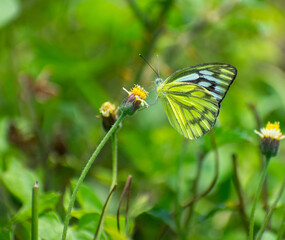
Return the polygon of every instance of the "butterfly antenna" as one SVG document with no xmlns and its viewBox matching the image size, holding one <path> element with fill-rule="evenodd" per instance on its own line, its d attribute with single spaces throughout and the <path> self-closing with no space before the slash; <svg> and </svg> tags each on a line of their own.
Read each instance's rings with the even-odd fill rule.
<svg viewBox="0 0 285 240">
<path fill-rule="evenodd" d="M 159 63 L 158 54 L 157 56 L 157 64 L 158 72 L 157 70 L 158 74 L 158 77 L 160 77 L 159 67 Z"/>
<path fill-rule="evenodd" d="M 144 61 L 155 73 L 159 78 L 159 75 L 157 71 L 152 67 L 142 54 L 139 54 L 139 55 Z"/>
</svg>

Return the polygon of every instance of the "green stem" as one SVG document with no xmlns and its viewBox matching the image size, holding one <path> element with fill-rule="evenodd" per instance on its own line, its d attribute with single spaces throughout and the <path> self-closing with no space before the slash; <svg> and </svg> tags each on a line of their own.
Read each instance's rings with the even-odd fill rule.
<svg viewBox="0 0 285 240">
<path fill-rule="evenodd" d="M 212 130 L 210 133 L 210 135 L 212 144 L 215 156 L 214 158 L 215 162 L 215 175 L 211 183 L 207 189 L 199 195 L 196 196 L 196 198 L 191 199 L 189 202 L 182 206 L 182 208 L 186 208 L 190 206 L 196 202 L 197 202 L 201 199 L 206 196 L 211 192 L 215 185 L 218 179 L 219 173 L 219 157 L 218 150 L 216 144 L 214 134 Z"/>
<path fill-rule="evenodd" d="M 203 151 L 198 158 L 198 163 L 196 172 L 196 176 L 194 180 L 192 193 L 193 197 L 192 199 L 193 201 L 194 199 L 193 204 L 189 205 L 188 211 L 186 215 L 186 218 L 184 223 L 184 227 L 186 231 L 189 231 L 191 229 L 190 226 L 194 211 L 195 205 L 195 199 L 197 198 L 197 194 L 198 186 L 200 181 L 203 165 L 205 154 Z"/>
<path fill-rule="evenodd" d="M 31 239 L 34 240 L 38 240 L 38 197 L 39 187 L 37 181 L 36 183 L 33 187 L 32 196 L 32 228 Z"/>
<path fill-rule="evenodd" d="M 76 200 L 76 196 L 80 186 L 82 183 L 93 163 L 99 153 L 107 141 L 111 136 L 117 129 L 119 125 L 125 117 L 127 115 L 123 112 L 115 123 L 112 127 L 107 133 L 91 156 L 83 170 L 77 182 L 71 197 L 65 218 L 63 231 L 61 240 L 65 240 L 66 238 L 69 221 L 71 216 L 71 212 L 75 201 Z"/>
<path fill-rule="evenodd" d="M 184 231 L 184 229 L 182 226 L 181 218 L 182 216 L 182 211 L 180 203 L 182 198 L 182 189 L 181 184 L 183 181 L 183 164 L 185 157 L 188 141 L 185 139 L 183 139 L 183 144 L 181 144 L 181 151 L 180 156 L 178 161 L 177 170 L 176 185 L 176 189 L 177 191 L 175 201 L 176 199 L 175 206 L 175 212 L 176 213 L 172 214 L 174 219 L 175 219 L 177 229 L 177 233 L 179 237 L 181 240 L 185 240 L 186 238 Z M 165 230 L 166 232 L 166 229 L 168 228 L 164 227 Z M 164 230 L 162 233 L 164 234 Z"/>
<path fill-rule="evenodd" d="M 246 213 L 245 206 L 244 195 L 242 189 L 238 172 L 237 155 L 233 153 L 232 157 L 234 173 L 234 185 L 236 189 L 239 200 L 239 205 L 238 209 L 241 215 L 245 229 L 247 235 L 249 233 L 248 224 L 248 218 Z"/>
<path fill-rule="evenodd" d="M 112 195 L 117 185 L 117 138 L 116 133 L 115 131 L 112 135 L 112 181 L 110 189 L 110 193 L 105 203 L 101 214 L 99 223 L 93 240 L 100 239 L 102 230 L 103 228 L 104 220 L 106 211 L 107 211 L 109 204 L 111 200 Z"/>
<path fill-rule="evenodd" d="M 109 202 L 114 191 L 117 186 L 117 184 L 115 183 L 110 192 L 107 198 L 103 207 L 102 212 L 100 216 L 99 222 L 93 239 L 94 240 L 100 239 L 101 235 L 101 231 L 102 227 L 104 221 L 105 213 L 107 209 Z"/>
<path fill-rule="evenodd" d="M 129 206 L 130 189 L 132 180 L 132 176 L 130 175 L 129 175 L 120 198 L 118 207 L 117 212 L 117 228 L 119 233 L 120 231 L 120 221 L 119 223 L 120 211 L 121 205 L 125 196 L 128 190 L 127 202 L 126 205 L 125 222 L 125 230 L 127 230 L 127 226 L 126 228 L 127 222 L 127 218 Z"/>
<path fill-rule="evenodd" d="M 251 212 L 250 219 L 249 239 L 249 240 L 253 240 L 254 238 L 254 223 L 255 211 L 258 199 L 260 195 L 262 188 L 267 172 L 268 166 L 270 161 L 270 157 L 266 157 L 266 158 L 262 174 L 260 178 L 257 190 L 255 194 L 254 200 Z"/>
<path fill-rule="evenodd" d="M 282 218 L 280 226 L 278 233 L 278 235 L 276 239 L 277 240 L 281 240 L 285 229 L 285 211 L 283 217 L 284 218 Z"/>
<path fill-rule="evenodd" d="M 116 133 L 112 134 L 112 177 L 111 190 L 116 183 L 117 185 L 117 173 L 118 169 L 117 156 L 117 136 Z"/>
<path fill-rule="evenodd" d="M 264 222 L 263 223 L 263 224 L 257 235 L 256 240 L 257 240 L 261 239 L 262 235 L 265 230 L 268 223 L 272 215 L 274 210 L 275 210 L 277 204 L 281 197 L 285 187 L 285 177 L 282 184 L 282 185 L 277 197 L 269 210 L 269 211 Z"/>
</svg>

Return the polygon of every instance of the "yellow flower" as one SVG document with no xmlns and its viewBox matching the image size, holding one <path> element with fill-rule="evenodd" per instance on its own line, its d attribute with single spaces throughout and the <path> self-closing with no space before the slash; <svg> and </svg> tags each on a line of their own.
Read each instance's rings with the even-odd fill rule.
<svg viewBox="0 0 285 240">
<path fill-rule="evenodd" d="M 109 102 L 104 102 L 99 110 L 101 114 L 102 118 L 102 120 L 103 128 L 107 131 L 109 131 L 118 118 L 117 113 L 117 109 L 116 111 L 115 105 Z"/>
<path fill-rule="evenodd" d="M 254 132 L 260 136 L 262 138 L 267 137 L 265 138 L 270 138 L 278 140 L 285 138 L 285 135 L 282 135 L 282 133 L 280 129 L 280 125 L 279 122 L 272 123 L 268 122 L 266 126 L 266 128 L 262 128 L 259 133 L 256 129 Z"/>
<path fill-rule="evenodd" d="M 282 133 L 280 129 L 279 122 L 272 123 L 268 122 L 266 126 L 266 127 L 261 129 L 260 132 L 256 130 L 254 132 L 260 136 L 261 137 L 260 148 L 261 152 L 267 157 L 269 157 L 269 158 L 277 155 L 279 147 L 280 140 L 284 138 L 285 138 L 285 135 L 282 135 Z"/>
<path fill-rule="evenodd" d="M 138 85 L 135 85 L 131 90 L 130 92 L 124 88 L 123 89 L 130 95 L 128 96 L 133 96 L 135 97 L 135 101 L 138 101 L 145 106 L 148 106 L 148 104 L 143 100 L 147 97 L 148 93 L 144 88 Z"/>
<path fill-rule="evenodd" d="M 105 117 L 109 117 L 111 115 L 117 114 L 116 113 L 115 105 L 109 102 L 105 102 L 105 104 L 104 102 L 99 110 L 102 116 Z"/>
<path fill-rule="evenodd" d="M 148 93 L 144 88 L 138 85 L 135 85 L 134 88 L 133 88 L 129 91 L 124 88 L 122 89 L 127 92 L 129 96 L 125 99 L 121 105 L 121 110 L 126 113 L 126 114 L 131 115 L 137 110 L 142 107 L 148 107 L 147 101 L 143 100 L 147 97 Z"/>
</svg>

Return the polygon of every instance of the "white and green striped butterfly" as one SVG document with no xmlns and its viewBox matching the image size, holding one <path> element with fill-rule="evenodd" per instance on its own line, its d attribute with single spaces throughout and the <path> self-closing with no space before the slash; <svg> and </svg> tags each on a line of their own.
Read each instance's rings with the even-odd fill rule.
<svg viewBox="0 0 285 240">
<path fill-rule="evenodd" d="M 180 134 L 189 139 L 196 139 L 204 135 L 211 130 L 214 126 L 220 110 L 220 103 L 224 98 L 230 86 L 234 80 L 237 74 L 237 69 L 229 64 L 221 63 L 208 63 L 193 66 L 182 69 L 175 72 L 164 81 L 160 78 L 156 78 L 155 81 L 158 96 L 168 117 L 170 123 Z"/>
</svg>

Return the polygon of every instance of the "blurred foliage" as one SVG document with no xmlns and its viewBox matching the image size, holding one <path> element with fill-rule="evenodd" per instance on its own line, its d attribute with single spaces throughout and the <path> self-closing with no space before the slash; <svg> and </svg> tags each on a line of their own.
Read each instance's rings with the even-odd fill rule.
<svg viewBox="0 0 285 240">
<path fill-rule="evenodd" d="M 208 135 L 196 141 L 186 141 L 170 126 L 161 105 L 157 103 L 125 120 L 118 134 L 119 167 L 117 188 L 105 220 L 103 239 L 196 239 L 246 239 L 246 234 L 238 208 L 238 198 L 233 182 L 233 168 L 231 157 L 234 152 L 238 155 L 238 170 L 245 199 L 246 212 L 249 214 L 261 167 L 258 145 L 259 138 L 252 132 L 268 121 L 281 121 L 281 130 L 285 131 L 284 111 L 285 107 L 285 5 L 283 0 L 229 0 L 203 0 L 199 1 L 177 0 L 144 1 L 126 0 L 77 0 L 51 1 L 23 0 L 0 0 L 0 204 L 0 239 L 30 239 L 31 193 L 33 184 L 38 180 L 40 187 L 40 238 L 52 240 L 60 238 L 67 204 L 74 181 L 104 134 L 100 119 L 95 118 L 102 103 L 109 100 L 118 106 L 126 95 L 122 87 L 129 89 L 137 82 L 151 92 L 154 88 L 155 73 L 137 56 L 141 52 L 157 70 L 156 54 L 159 56 L 159 72 L 165 77 L 180 68 L 206 62 L 223 62 L 231 64 L 238 69 L 238 75 L 221 106 L 221 111 L 214 131 L 219 154 L 219 174 L 217 183 L 209 195 L 201 199 L 194 207 L 191 223 L 185 227 L 177 225 L 175 214 L 185 215 L 181 207 L 192 198 L 199 156 L 203 154 L 202 167 L 196 193 L 202 193 L 213 180 L 215 167 L 213 147 Z M 68 239 L 92 239 L 111 181 L 111 144 L 107 144 L 100 154 L 79 193 L 74 209 Z M 129 174 L 133 176 L 128 232 L 130 236 L 117 232 L 115 217 L 119 197 Z M 284 142 L 281 142 L 279 155 L 270 162 L 267 186 L 268 205 L 272 203 L 281 185 L 285 169 L 284 162 L 285 151 Z M 283 196 L 272 218 L 271 227 L 265 234 L 264 239 L 274 239 L 281 223 L 285 201 Z M 260 199 L 256 216 L 256 230 L 261 226 L 265 213 Z M 124 227 L 124 215 L 120 225 Z"/>
</svg>

